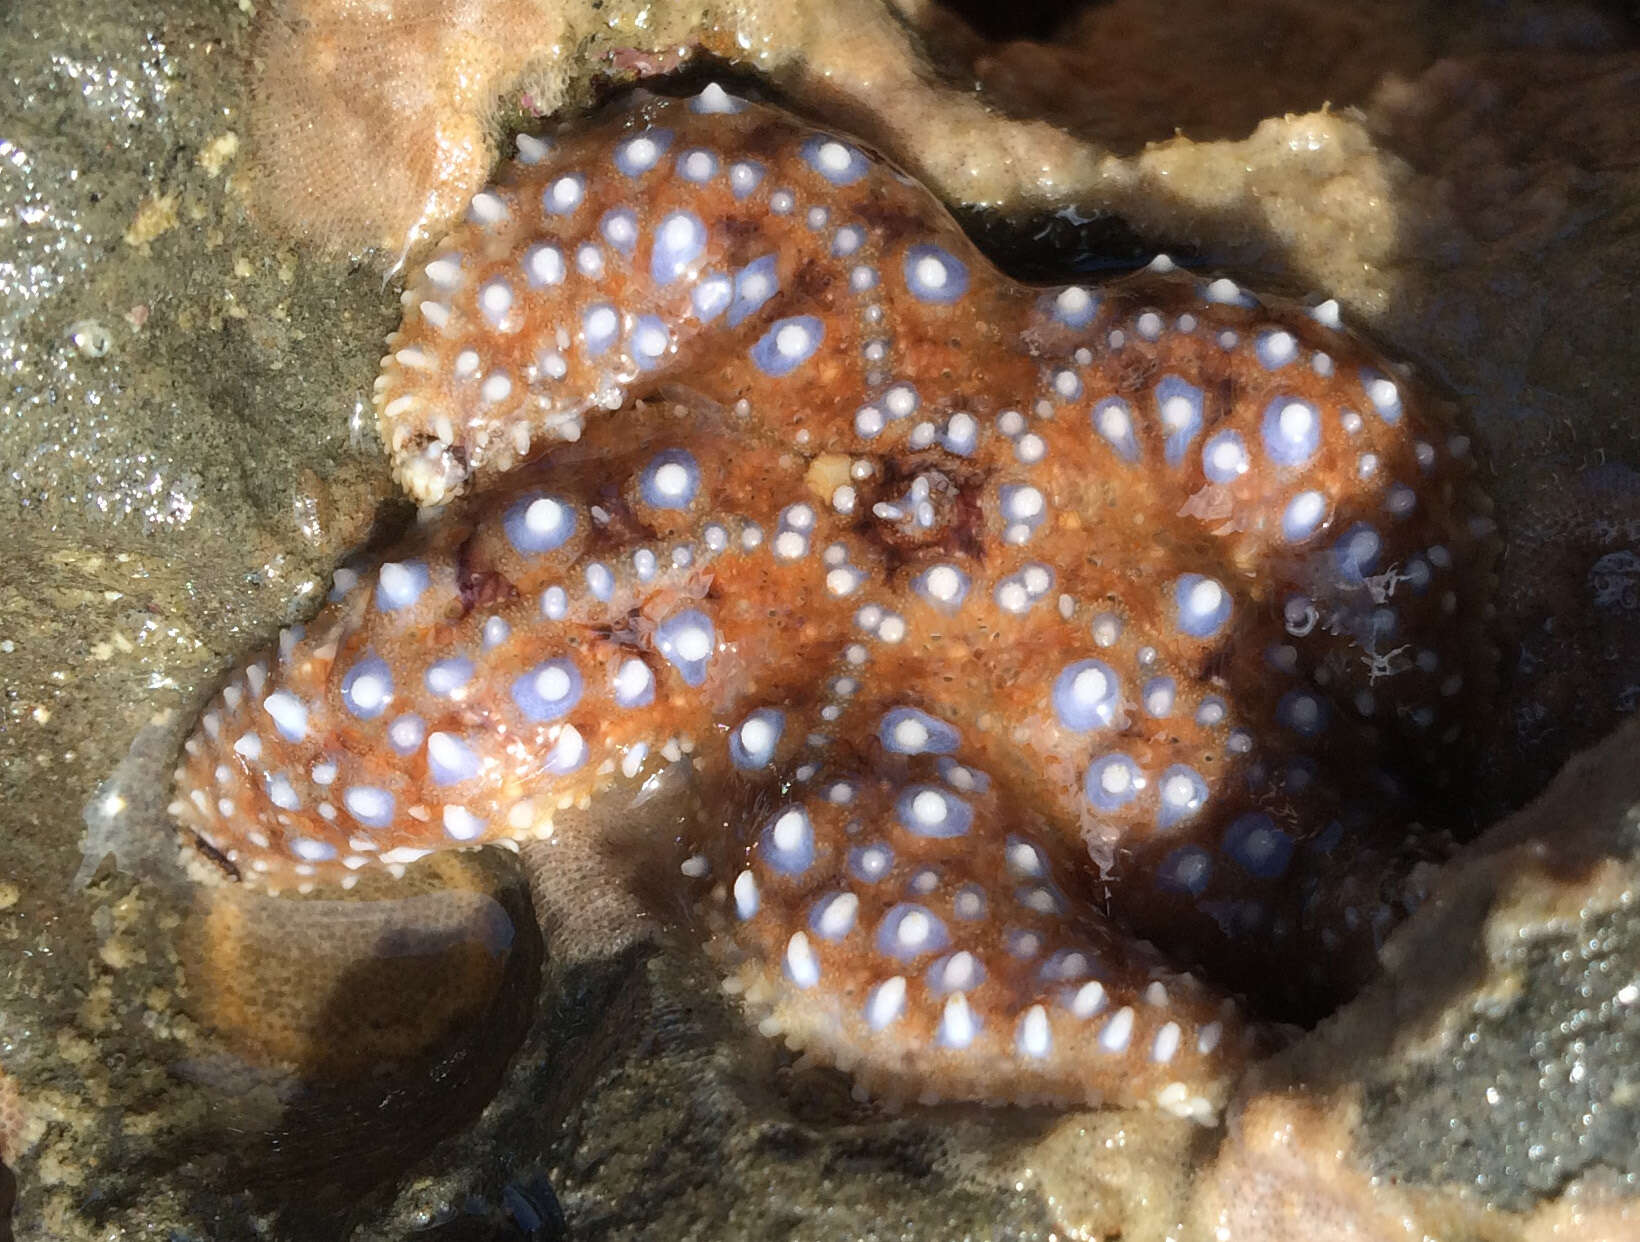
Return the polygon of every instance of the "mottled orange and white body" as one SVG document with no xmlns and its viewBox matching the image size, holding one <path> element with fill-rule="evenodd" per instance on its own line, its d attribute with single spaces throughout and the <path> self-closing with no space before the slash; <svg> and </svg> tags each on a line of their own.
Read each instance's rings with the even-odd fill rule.
<svg viewBox="0 0 1640 1242">
<path fill-rule="evenodd" d="M 1359 981 L 1399 907 L 1395 886 L 1461 757 L 1490 676 L 1480 631 L 1491 537 L 1462 436 L 1404 375 L 1339 325 L 1335 307 L 1273 303 L 1166 265 L 1102 286 L 1028 287 L 997 274 L 926 193 L 846 141 L 711 88 L 691 101 L 653 101 L 553 140 L 531 139 L 411 284 L 376 398 L 399 478 L 424 503 L 452 502 L 374 569 L 342 572 L 321 614 L 233 678 L 189 745 L 179 780 L 178 818 L 242 877 L 278 888 L 330 882 L 433 850 L 549 835 L 562 809 L 636 790 L 656 759 L 691 763 L 709 808 L 684 871 L 728 980 L 763 1026 L 893 1097 L 1140 1102 L 1210 1116 L 1249 1048 L 1235 993 L 1275 1016 L 1307 1014 Z"/>
</svg>

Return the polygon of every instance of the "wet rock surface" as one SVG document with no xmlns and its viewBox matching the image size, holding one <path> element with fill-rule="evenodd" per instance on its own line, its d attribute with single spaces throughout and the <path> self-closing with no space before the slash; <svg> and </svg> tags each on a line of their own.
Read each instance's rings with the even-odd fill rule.
<svg viewBox="0 0 1640 1242">
<path fill-rule="evenodd" d="M 741 1027 L 681 938 L 587 887 L 565 887 L 580 924 L 548 922 L 547 986 L 535 998 L 520 870 L 498 858 L 358 895 L 385 904 L 449 891 L 482 896 L 384 915 L 356 959 L 366 968 L 414 939 L 427 967 L 481 978 L 444 1016 L 383 1004 L 374 1045 L 344 1018 L 397 968 L 355 976 L 317 917 L 223 929 L 232 904 L 175 872 L 161 811 L 179 733 L 228 664 L 313 606 L 338 560 L 409 513 L 393 494 L 368 422 L 368 391 L 397 303 L 375 266 L 328 258 L 246 216 L 240 194 L 257 165 L 244 103 L 256 65 L 248 16 L 209 4 L 125 7 L 15 4 L 0 29 L 0 360 L 0 455 L 9 542 L 0 557 L 0 771 L 5 804 L 0 883 L 0 1149 L 16 1179 L 17 1237 L 401 1237 L 418 1228 L 444 1238 L 714 1236 L 1046 1237 L 1055 1227 L 1138 1238 L 1230 1227 L 1232 1236 L 1388 1236 L 1414 1207 L 1439 1235 L 1632 1237 L 1634 1045 L 1640 1033 L 1631 769 L 1640 738 L 1621 732 L 1446 875 L 1431 906 L 1388 945 L 1389 978 L 1253 1082 L 1224 1134 L 1149 1119 L 949 1110 L 885 1119 Z M 1460 6 L 1411 6 L 1394 25 L 1288 2 L 1275 22 L 1194 23 L 1176 7 L 1121 3 L 1092 11 L 1053 49 L 987 46 L 938 11 L 860 3 L 827 17 L 785 5 L 714 5 L 703 43 L 841 126 L 857 128 L 958 201 L 1025 211 L 978 216 L 1042 265 L 1039 232 L 1085 267 L 1088 217 L 1260 284 L 1319 290 L 1462 397 L 1488 456 L 1507 548 L 1497 607 L 1506 700 L 1476 826 L 1531 798 L 1567 759 L 1606 736 L 1640 701 L 1640 362 L 1631 344 L 1640 266 L 1640 62 L 1621 17 L 1519 6 L 1479 24 Z M 591 101 L 596 87 L 669 65 L 680 31 L 640 25 L 639 6 L 558 6 L 530 58 L 524 112 Z M 1100 86 L 1086 96 L 1025 88 L 1091 62 Z M 101 815 L 89 887 L 74 886 L 90 803 Z M 320 1054 L 338 1044 L 368 1050 L 378 1091 L 357 1091 L 361 1061 Z M 1187 29 L 1218 32 L 1191 53 L 1157 54 Z M 300 1005 L 228 1004 L 285 987 Z M 471 1054 L 462 1031 L 496 1032 L 488 1057 Z M 506 955 L 492 952 L 498 910 L 513 933 Z M 412 1121 L 419 1090 L 449 1105 Z M 107 787 L 140 734 L 149 744 Z M 540 1004 L 528 1030 L 509 1005 Z"/>
<path fill-rule="evenodd" d="M 1003 1194 L 995 1180 L 973 1175 L 960 1165 L 964 1150 L 991 1148 L 1004 1132 L 1021 1133 L 1025 1119 L 1006 1116 L 996 1128 L 972 1114 L 925 1113 L 892 1119 L 852 1101 L 843 1077 L 792 1070 L 789 1057 L 748 1031 L 699 960 L 680 946 L 634 948 L 623 956 L 567 971 L 553 981 L 552 1000 L 485 1117 L 421 1164 L 380 1219 L 354 1236 L 385 1241 L 424 1228 L 434 1237 L 639 1238 L 673 1236 L 731 1239 L 869 1237 L 1047 1239 L 1055 1216 L 1038 1196 Z"/>
<path fill-rule="evenodd" d="M 1466 1185 L 1497 1206 L 1519 1211 L 1581 1182 L 1640 1187 L 1640 1150 L 1636 1146 L 1637 1009 L 1640 1003 L 1640 791 L 1631 762 L 1640 732 L 1632 724 L 1568 765 L 1540 799 L 1477 841 L 1386 955 L 1400 1041 L 1419 1040 L 1406 1056 L 1363 1075 L 1362 1125 L 1377 1169 L 1405 1183 Z M 1426 962 L 1438 955 L 1451 976 L 1467 985 L 1442 995 L 1428 985 Z"/>
<path fill-rule="evenodd" d="M 1194 1226 L 1224 1237 L 1301 1238 L 1327 1224 L 1349 1237 L 1553 1237 L 1628 1238 L 1640 1227 L 1640 1158 L 1634 1144 L 1637 1016 L 1640 1005 L 1640 788 L 1633 761 L 1640 729 L 1632 723 L 1568 765 L 1540 798 L 1487 833 L 1444 871 L 1427 902 L 1385 946 L 1386 974 L 1320 1028 L 1254 1072 L 1216 1160 L 1199 1185 Z"/>
</svg>

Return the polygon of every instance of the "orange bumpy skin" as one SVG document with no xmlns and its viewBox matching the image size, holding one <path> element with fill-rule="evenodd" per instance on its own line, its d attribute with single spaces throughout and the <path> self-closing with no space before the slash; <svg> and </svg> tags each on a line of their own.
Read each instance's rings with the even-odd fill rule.
<svg viewBox="0 0 1640 1242">
<path fill-rule="evenodd" d="M 690 763 L 713 811 L 683 872 L 728 982 L 763 1026 L 892 1097 L 1149 1103 L 1208 1118 L 1253 1041 L 1233 994 L 1273 1016 L 1309 1015 L 1358 983 L 1404 900 L 1400 883 L 1440 816 L 1439 790 L 1463 769 L 1467 719 L 1484 709 L 1489 671 L 1482 628 L 1493 536 L 1463 438 L 1428 394 L 1338 323 L 1336 308 L 1258 300 L 1228 281 L 1153 269 L 1100 287 L 1022 287 L 995 272 L 926 193 L 848 142 L 712 88 L 691 101 L 652 101 L 550 140 L 531 139 L 412 282 L 377 392 L 381 428 L 404 484 L 425 503 L 468 492 L 368 572 L 341 571 L 326 609 L 232 679 L 187 746 L 175 813 L 241 878 L 275 888 L 331 883 L 435 850 L 551 835 L 559 809 L 635 792 L 661 759 Z"/>
</svg>

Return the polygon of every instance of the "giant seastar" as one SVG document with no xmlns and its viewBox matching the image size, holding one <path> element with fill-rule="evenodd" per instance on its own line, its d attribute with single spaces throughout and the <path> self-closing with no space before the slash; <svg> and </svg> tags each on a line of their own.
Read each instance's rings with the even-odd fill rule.
<svg viewBox="0 0 1640 1242">
<path fill-rule="evenodd" d="M 926 192 L 848 141 L 710 88 L 690 101 L 650 100 L 550 139 L 530 138 L 411 283 L 377 390 L 380 427 L 404 485 L 435 513 L 373 570 L 339 572 L 327 607 L 229 680 L 185 750 L 175 814 L 238 877 L 276 889 L 338 882 L 439 849 L 551 837 L 564 809 L 631 797 L 662 762 L 688 767 L 706 805 L 681 877 L 727 980 L 760 1025 L 890 1097 L 1146 1102 L 1209 1116 L 1252 1040 L 1237 994 L 1272 1016 L 1310 1013 L 1363 977 L 1454 774 L 1489 679 L 1482 627 L 1491 539 L 1467 444 L 1441 404 L 1339 323 L 1336 305 L 1270 301 L 1165 264 L 1097 288 L 1024 286 L 995 272 Z"/>
</svg>

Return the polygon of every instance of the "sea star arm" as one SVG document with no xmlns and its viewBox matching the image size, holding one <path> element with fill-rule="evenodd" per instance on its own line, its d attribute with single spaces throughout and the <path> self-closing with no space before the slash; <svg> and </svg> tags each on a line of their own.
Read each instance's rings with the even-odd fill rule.
<svg viewBox="0 0 1640 1242">
<path fill-rule="evenodd" d="M 592 472 L 573 451 L 511 476 L 506 486 L 429 520 L 388 560 L 362 572 L 340 570 L 328 604 L 312 622 L 285 632 L 273 654 L 245 665 L 225 686 L 185 748 L 176 813 L 201 841 L 241 872 L 274 889 L 341 880 L 363 865 L 404 863 L 431 849 L 551 835 L 557 811 L 586 804 L 595 790 L 633 784 L 651 755 L 675 760 L 721 742 L 722 723 L 751 692 L 799 703 L 811 695 L 814 664 L 835 660 L 851 605 L 812 574 L 813 507 L 754 500 L 736 511 L 736 498 L 763 496 L 792 481 L 777 449 L 662 406 L 588 442 Z"/>
<path fill-rule="evenodd" d="M 855 737 L 871 715 L 887 735 L 913 733 L 921 747 L 835 746 L 808 757 L 809 779 L 781 783 L 785 796 L 741 805 L 747 828 L 716 881 L 712 948 L 759 1027 L 821 1062 L 846 1068 L 866 1091 L 898 1100 L 975 1099 L 1009 1103 L 1151 1104 L 1203 1120 L 1213 1115 L 1253 1038 L 1235 1005 L 1110 919 L 1077 844 L 1032 808 L 1041 791 L 1014 788 L 966 762 L 952 729 L 891 699 L 859 703 L 844 729 Z"/>
<path fill-rule="evenodd" d="M 420 503 L 433 504 L 495 476 L 633 398 L 679 383 L 743 411 L 810 450 L 847 449 L 913 423 L 922 399 L 903 377 L 955 377 L 978 388 L 1015 392 L 1036 368 L 1016 347 L 1034 292 L 969 275 L 977 255 L 947 214 L 924 191 L 848 142 L 711 88 L 691 100 L 651 100 L 555 139 L 520 138 L 520 157 L 474 200 L 467 219 L 405 289 L 405 321 L 390 340 L 375 394 L 380 428 L 401 482 Z"/>
</svg>

